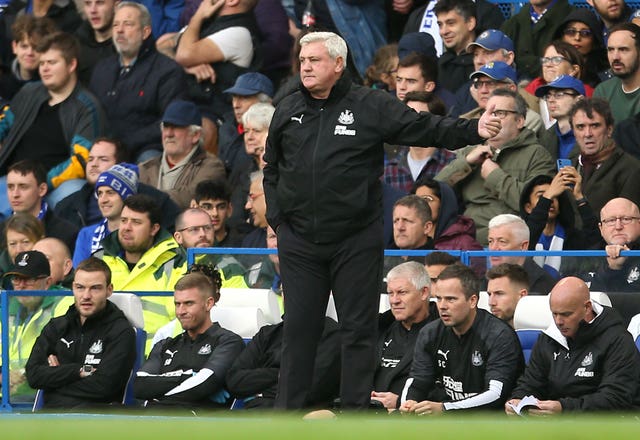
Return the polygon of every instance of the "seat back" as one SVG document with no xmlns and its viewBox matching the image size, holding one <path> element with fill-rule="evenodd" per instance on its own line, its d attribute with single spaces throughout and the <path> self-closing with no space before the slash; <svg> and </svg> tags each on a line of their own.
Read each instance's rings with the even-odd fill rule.
<svg viewBox="0 0 640 440">
<path fill-rule="evenodd" d="M 590 298 L 591 300 L 596 302 L 601 305 L 605 306 L 612 307 L 612 303 L 611 300 L 608 295 L 604 292 L 590 292 Z"/>
<path fill-rule="evenodd" d="M 268 323 L 262 310 L 256 307 L 226 307 L 216 305 L 211 310 L 210 315 L 212 321 L 217 322 L 224 328 L 236 333 L 244 339 L 251 339 L 257 333 L 260 328 Z"/>
<path fill-rule="evenodd" d="M 276 324 L 282 321 L 280 308 L 277 294 L 270 289 L 232 288 L 222 288 L 220 298 L 216 306 L 227 307 L 255 307 L 261 309 L 267 323 Z"/>
<path fill-rule="evenodd" d="M 531 352 L 539 336 L 542 331 L 534 329 L 520 329 L 516 331 L 517 335 L 520 341 L 525 361 L 528 364 L 530 358 Z"/>
<path fill-rule="evenodd" d="M 480 291 L 478 301 L 477 308 L 480 309 L 487 310 L 485 311 L 491 312 L 489 304 L 489 296 L 487 292 L 488 291 Z"/>
<path fill-rule="evenodd" d="M 379 313 L 383 313 L 391 309 L 390 304 L 389 295 L 386 293 L 381 293 L 380 296 L 379 309 Z"/>
<path fill-rule="evenodd" d="M 553 321 L 549 305 L 549 299 L 548 295 L 529 295 L 520 299 L 516 307 L 514 318 L 514 326 L 516 330 L 521 329 L 532 329 L 543 330 L 547 328 Z"/>
</svg>

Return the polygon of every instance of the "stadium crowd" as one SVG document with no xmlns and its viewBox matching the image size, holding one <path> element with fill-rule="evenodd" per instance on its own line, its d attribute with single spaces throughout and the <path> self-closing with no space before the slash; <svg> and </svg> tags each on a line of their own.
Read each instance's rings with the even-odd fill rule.
<svg viewBox="0 0 640 440">
<path fill-rule="evenodd" d="M 0 13 L 0 274 L 4 290 L 73 290 L 73 297 L 11 296 L 8 307 L 11 400 L 32 400 L 36 388 L 44 391 L 45 408 L 71 408 L 112 406 L 133 382 L 133 394 L 148 407 L 228 408 L 235 397 L 243 399 L 247 408 L 373 410 L 422 415 L 474 409 L 545 415 L 570 411 L 640 409 L 640 355 L 620 311 L 591 299 L 588 291 L 639 292 L 640 262 L 620 252 L 640 249 L 640 14 L 622 0 L 587 0 L 590 8 L 576 8 L 567 0 L 533 0 L 509 17 L 488 0 L 139 0 L 13 0 Z M 211 311 L 221 299 L 221 288 L 271 289 L 281 300 L 282 322 L 263 326 L 249 343 L 211 318 Z M 526 365 L 513 323 L 517 302 L 527 295 L 548 295 L 553 322 L 540 336 Z M 136 365 L 136 340 L 124 314 L 108 300 L 114 291 L 166 291 L 174 296 L 141 296 L 146 342 L 144 364 Z M 442 250 L 605 250 L 608 257 L 588 262 L 561 256 L 526 257 L 494 256 L 463 266 Z M 202 254 L 188 267 L 187 248 L 278 248 L 279 254 L 265 256 Z M 384 257 L 382 249 L 427 250 L 428 257 Z M 377 314 L 384 278 L 391 310 Z M 331 291 L 340 322 L 324 315 Z M 488 293 L 489 305 L 479 308 L 480 291 Z"/>
</svg>

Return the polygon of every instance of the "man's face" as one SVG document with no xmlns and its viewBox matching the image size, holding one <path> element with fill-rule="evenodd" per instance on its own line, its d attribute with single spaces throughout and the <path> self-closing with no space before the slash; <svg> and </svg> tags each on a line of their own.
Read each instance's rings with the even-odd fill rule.
<svg viewBox="0 0 640 440">
<path fill-rule="evenodd" d="M 399 100 L 403 100 L 407 93 L 414 91 L 430 91 L 436 86 L 431 82 L 427 82 L 423 76 L 420 68 L 417 64 L 413 66 L 401 67 L 397 67 L 396 78 L 396 95 Z"/>
<path fill-rule="evenodd" d="M 52 282 L 54 284 L 59 284 L 70 272 L 72 268 L 72 262 L 62 244 L 52 241 L 49 238 L 36 243 L 32 248 L 44 254 L 49 262 Z"/>
<path fill-rule="evenodd" d="M 114 220 L 118 219 L 124 206 L 124 203 L 120 194 L 108 186 L 101 186 L 96 190 L 97 196 L 98 206 L 102 216 L 109 220 Z"/>
<path fill-rule="evenodd" d="M 520 289 L 516 286 L 506 276 L 488 280 L 487 291 L 489 298 L 489 304 L 492 314 L 502 320 L 509 323 L 513 320 L 515 310 L 520 298 L 526 294 L 525 290 Z"/>
<path fill-rule="evenodd" d="M 625 245 L 633 242 L 640 238 L 640 213 L 635 205 L 628 200 L 620 199 L 614 199 L 609 202 L 601 209 L 600 218 L 600 231 L 603 238 L 607 244 Z M 627 225 L 623 224 L 623 218 L 632 219 Z M 616 219 L 614 223 L 610 225 L 606 224 L 610 219 Z"/>
<path fill-rule="evenodd" d="M 500 115 L 501 129 L 497 136 L 489 140 L 489 144 L 493 147 L 500 147 L 505 144 L 505 143 L 514 139 L 519 135 L 524 125 L 525 120 L 521 115 L 513 113 L 516 109 L 515 105 L 515 101 L 512 97 L 506 96 L 492 96 L 487 102 L 487 108 L 491 108 L 495 104 L 495 111 L 505 110 L 507 112 L 501 116 Z"/>
<path fill-rule="evenodd" d="M 107 170 L 116 164 L 116 148 L 114 144 L 102 141 L 94 144 L 91 149 L 89 155 L 86 167 L 86 181 L 94 186 L 98 178 L 101 173 Z"/>
<path fill-rule="evenodd" d="M 549 184 L 543 184 L 539 185 L 534 186 L 530 195 L 528 203 L 525 204 L 525 208 L 526 212 L 530 214 L 533 210 L 537 204 L 540 198 L 550 186 Z M 551 205 L 548 212 L 548 216 L 549 220 L 554 220 L 557 218 L 559 211 L 559 203 L 557 198 L 553 198 Z"/>
<path fill-rule="evenodd" d="M 131 253 L 143 253 L 150 249 L 153 243 L 154 238 L 161 227 L 157 224 L 152 224 L 149 217 L 148 213 L 140 213 L 132 210 L 125 206 L 121 212 L 120 226 L 118 230 L 118 238 L 121 245 L 124 250 Z"/>
<path fill-rule="evenodd" d="M 267 228 L 267 248 L 272 249 L 277 249 L 277 236 L 274 230 L 269 225 Z M 275 265 L 279 265 L 279 259 L 278 254 L 269 254 L 269 258 Z"/>
<path fill-rule="evenodd" d="M 105 272 L 99 271 L 90 271 L 79 270 L 75 272 L 72 288 L 74 297 L 75 306 L 81 318 L 82 323 L 88 318 L 102 311 L 106 306 L 107 298 L 111 296 L 113 289 L 113 285 L 107 284 Z"/>
<path fill-rule="evenodd" d="M 249 124 L 244 127 L 244 138 L 246 153 L 251 156 L 259 156 L 263 153 L 265 148 L 268 131 L 268 127 L 260 127 L 256 125 Z"/>
<path fill-rule="evenodd" d="M 200 334 L 205 328 L 209 321 L 209 313 L 215 302 L 211 296 L 204 295 L 197 287 L 181 290 L 176 290 L 174 294 L 174 299 L 176 316 L 180 322 L 183 329 L 191 334 Z"/>
<path fill-rule="evenodd" d="M 488 101 L 492 92 L 498 88 L 507 88 L 508 84 L 502 81 L 495 80 L 484 74 L 477 74 L 472 81 L 472 86 L 475 90 L 475 94 L 471 94 L 480 108 L 485 109 Z"/>
<path fill-rule="evenodd" d="M 586 0 L 606 22 L 616 22 L 621 19 L 623 12 L 624 12 L 625 2 L 624 0 Z"/>
<path fill-rule="evenodd" d="M 253 104 L 258 103 L 258 99 L 257 94 L 255 95 L 244 96 L 240 95 L 232 95 L 232 106 L 234 114 L 237 124 L 242 124 L 242 117 L 244 114 Z"/>
<path fill-rule="evenodd" d="M 183 219 L 184 223 L 180 230 L 175 232 L 174 237 L 179 244 L 185 248 L 195 248 L 212 247 L 214 242 L 214 230 L 209 215 L 204 212 L 197 212 L 189 211 L 184 214 Z"/>
<path fill-rule="evenodd" d="M 6 232 L 7 249 L 11 262 L 15 262 L 15 257 L 21 252 L 25 252 L 33 249 L 35 242 L 31 240 L 28 236 L 20 232 L 11 229 L 7 229 Z"/>
<path fill-rule="evenodd" d="M 25 175 L 15 171 L 10 171 L 7 175 L 7 191 L 10 205 L 14 212 L 25 212 L 36 216 L 40 209 L 41 201 L 47 192 L 47 183 L 38 184 L 33 173 L 29 173 Z"/>
<path fill-rule="evenodd" d="M 420 197 L 428 203 L 431 210 L 433 223 L 437 223 L 441 202 L 440 198 L 436 195 L 432 188 L 425 186 L 421 186 L 416 189 L 416 195 Z"/>
<path fill-rule="evenodd" d="M 47 276 L 43 276 L 34 278 L 16 275 L 12 277 L 12 284 L 15 291 L 24 291 L 47 290 L 51 284 L 51 278 Z M 19 303 L 28 310 L 33 311 L 39 308 L 43 301 L 44 297 L 40 296 L 17 296 L 16 298 Z"/>
<path fill-rule="evenodd" d="M 597 154 L 608 146 L 613 132 L 613 126 L 608 127 L 603 116 L 594 111 L 593 118 L 589 118 L 587 114 L 582 110 L 578 110 L 574 115 L 572 119 L 572 125 L 575 138 L 580 150 L 581 154 L 588 156 Z"/>
<path fill-rule="evenodd" d="M 506 57 L 502 49 L 488 50 L 482 47 L 478 46 L 473 46 L 473 59 L 474 67 L 475 71 L 479 70 L 484 65 L 494 61 L 500 61 L 510 65 L 512 61 L 510 57 Z"/>
<path fill-rule="evenodd" d="M 13 53 L 15 54 L 19 64 L 24 69 L 30 71 L 34 71 L 38 68 L 40 55 L 35 50 L 35 42 L 25 36 L 20 42 L 12 41 L 12 45 Z"/>
<path fill-rule="evenodd" d="M 422 318 L 427 310 L 427 302 L 429 299 L 429 287 L 419 290 L 406 278 L 400 277 L 398 278 L 393 278 L 387 281 L 387 291 L 392 313 L 396 321 L 400 321 L 408 327 Z"/>
<path fill-rule="evenodd" d="M 450 327 L 463 329 L 470 326 L 474 317 L 472 313 L 476 306 L 477 302 L 477 295 L 473 295 L 468 299 L 466 299 L 460 281 L 455 278 L 450 279 L 436 281 L 435 295 L 437 300 L 437 305 L 441 321 L 445 326 Z"/>
<path fill-rule="evenodd" d="M 187 155 L 196 145 L 200 136 L 200 131 L 192 132 L 191 127 L 181 127 L 165 123 L 162 123 L 162 141 L 164 151 L 168 157 L 172 157 L 181 158 Z"/>
<path fill-rule="evenodd" d="M 230 202 L 220 199 L 203 199 L 195 205 L 209 214 L 213 227 L 214 233 L 218 233 L 219 231 L 224 230 L 226 220 L 232 216 L 232 207 Z"/>
<path fill-rule="evenodd" d="M 141 23 L 141 19 L 139 11 L 132 7 L 123 7 L 115 12 L 113 23 L 113 42 L 116 49 L 124 58 L 135 58 L 138 54 L 143 41 L 150 35 L 151 31 L 150 27 L 143 27 Z"/>
<path fill-rule="evenodd" d="M 465 49 L 467 45 L 473 37 L 473 31 L 475 28 L 475 18 L 465 21 L 464 17 L 454 10 L 446 12 L 443 12 L 437 15 L 437 23 L 439 27 L 439 33 L 442 38 L 445 47 L 450 50 L 459 53 Z"/>
<path fill-rule="evenodd" d="M 556 119 L 562 118 L 568 116 L 573 106 L 581 97 L 574 89 L 553 89 L 547 94 L 546 99 L 547 107 L 551 116 Z M 558 96 L 560 94 L 563 96 Z"/>
<path fill-rule="evenodd" d="M 84 0 L 83 5 L 83 9 L 89 23 L 94 31 L 103 32 L 111 28 L 114 17 L 114 0 Z"/>
<path fill-rule="evenodd" d="M 65 60 L 60 50 L 54 49 L 50 49 L 40 55 L 39 64 L 39 72 L 43 85 L 51 92 L 57 92 L 67 87 L 74 78 L 72 74 L 76 70 L 77 62 L 74 58 L 69 64 Z"/>
<path fill-rule="evenodd" d="M 497 226 L 497 227 L 490 228 L 488 234 L 488 248 L 492 251 L 505 251 L 528 250 L 528 240 L 520 242 L 516 239 L 515 235 L 512 230 L 513 225 L 508 224 Z M 520 264 L 523 257 L 515 256 L 491 256 L 490 259 L 491 265 L 494 266 L 504 263 Z"/>
<path fill-rule="evenodd" d="M 393 227 L 394 241 L 399 249 L 416 249 L 426 244 L 429 234 L 434 224 L 430 221 L 424 222 L 419 218 L 417 210 L 412 207 L 399 205 L 394 207 L 393 216 Z"/>
<path fill-rule="evenodd" d="M 344 67 L 343 59 L 339 58 L 335 60 L 331 59 L 327 50 L 323 42 L 313 42 L 302 47 L 299 55 L 300 61 L 300 74 L 302 83 L 312 96 L 318 98 L 326 98 L 334 84 L 340 76 Z"/>
<path fill-rule="evenodd" d="M 567 338 L 572 338 L 576 335 L 580 322 L 584 320 L 587 314 L 591 309 L 591 305 L 590 301 L 584 302 L 577 298 L 571 295 L 554 294 L 552 290 L 550 297 L 550 307 L 555 325 L 563 336 Z"/>
<path fill-rule="evenodd" d="M 631 32 L 624 30 L 612 32 L 609 36 L 607 44 L 608 58 L 612 72 L 616 76 L 622 79 L 630 78 L 634 76 L 640 67 L 640 58 Z"/>
<path fill-rule="evenodd" d="M 262 183 L 259 178 L 251 183 L 249 193 L 245 207 L 246 210 L 250 211 L 254 226 L 261 228 L 266 228 L 268 224 L 266 218 L 266 203 Z"/>
</svg>

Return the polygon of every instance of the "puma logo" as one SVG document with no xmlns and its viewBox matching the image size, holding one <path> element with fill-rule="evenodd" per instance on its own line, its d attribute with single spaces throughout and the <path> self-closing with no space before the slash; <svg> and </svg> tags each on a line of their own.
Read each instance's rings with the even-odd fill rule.
<svg viewBox="0 0 640 440">
<path fill-rule="evenodd" d="M 389 345 L 392 341 L 392 339 L 391 339 L 388 341 L 384 342 L 385 347 L 388 347 Z"/>
<path fill-rule="evenodd" d="M 296 121 L 300 124 L 302 124 L 302 120 L 304 116 L 304 114 L 303 114 L 299 117 L 291 117 L 292 122 L 293 121 Z"/>
<path fill-rule="evenodd" d="M 178 351 L 178 350 L 171 352 L 171 351 L 167 349 L 165 352 L 167 354 L 172 358 L 174 357 L 174 356 Z"/>
<path fill-rule="evenodd" d="M 445 352 L 439 349 L 437 353 L 438 355 L 442 355 L 446 361 L 448 360 L 447 357 L 450 350 L 448 350 Z"/>
<path fill-rule="evenodd" d="M 61 338 L 60 341 L 64 343 L 67 347 L 67 349 L 70 349 L 70 345 L 74 342 L 73 340 L 69 342 L 65 338 Z"/>
<path fill-rule="evenodd" d="M 554 362 L 560 354 L 560 352 L 554 352 L 553 354 L 554 358 Z"/>
</svg>

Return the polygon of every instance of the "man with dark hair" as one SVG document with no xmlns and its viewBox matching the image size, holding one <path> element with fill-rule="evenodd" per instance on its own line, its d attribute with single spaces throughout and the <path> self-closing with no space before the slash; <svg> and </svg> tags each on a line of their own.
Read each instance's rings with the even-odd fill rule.
<svg viewBox="0 0 640 440">
<path fill-rule="evenodd" d="M 395 246 L 399 249 L 408 249 L 412 250 L 421 249 L 433 249 L 433 241 L 429 236 L 433 226 L 431 210 L 427 202 L 417 195 L 408 195 L 395 202 L 393 216 L 394 242 Z"/>
<path fill-rule="evenodd" d="M 95 185 L 99 175 L 113 166 L 128 161 L 128 152 L 125 146 L 118 139 L 103 137 L 96 139 L 91 149 L 85 168 L 86 182 L 81 188 L 56 204 L 55 214 L 81 228 L 99 222 L 102 218 L 95 195 Z M 159 190 L 152 186 L 138 181 L 137 192 L 152 197 L 160 208 L 163 214 L 161 226 L 169 231 L 173 230 L 175 217 L 179 214 L 180 210 L 167 193 Z"/>
<path fill-rule="evenodd" d="M 242 241 L 242 237 L 236 231 L 227 224 L 227 220 L 231 217 L 233 210 L 231 203 L 231 190 L 225 180 L 205 180 L 198 183 L 195 190 L 195 196 L 191 203 L 192 208 L 197 207 L 207 212 L 211 218 L 214 232 L 214 240 L 212 246 L 216 247 L 239 247 Z"/>
<path fill-rule="evenodd" d="M 81 3 L 83 11 L 84 20 L 75 33 L 80 43 L 81 48 L 79 64 L 79 79 L 83 84 L 88 85 L 91 79 L 92 73 L 95 66 L 99 61 L 116 53 L 112 37 L 112 31 L 115 8 L 118 0 L 83 0 Z"/>
<path fill-rule="evenodd" d="M 632 15 L 634 11 L 630 7 L 625 0 L 585 0 L 595 11 L 602 22 L 602 36 L 604 41 L 606 42 L 612 28 L 616 25 L 632 21 Z"/>
<path fill-rule="evenodd" d="M 20 160 L 37 158 L 44 166 L 47 173 L 46 184 L 52 189 L 57 188 L 56 201 L 80 187 L 74 182 L 68 183 L 64 189 L 57 189 L 61 184 L 73 179 L 80 179 L 84 177 L 83 163 L 87 160 L 92 141 L 103 133 L 105 121 L 101 108 L 95 97 L 81 86 L 77 79 L 79 48 L 78 42 L 73 36 L 63 33 L 54 33 L 41 40 L 37 48 L 40 58 L 39 70 L 42 81 L 26 84 L 14 98 L 10 107 L 4 110 L 0 120 L 0 140 L 2 147 L 0 154 L 0 176 L 6 175 L 9 166 Z M 7 209 L 0 201 L 0 209 Z M 4 191 L 0 186 L 0 192 Z"/>
<path fill-rule="evenodd" d="M 474 41 L 476 34 L 476 6 L 473 0 L 439 0 L 434 8 L 440 35 L 446 50 L 438 59 L 439 77 L 442 86 L 452 92 L 456 92 L 467 80 L 474 69 L 472 53 L 467 51 L 467 46 Z"/>
<path fill-rule="evenodd" d="M 426 255 L 424 265 L 430 279 L 432 286 L 432 291 L 435 287 L 435 284 L 440 273 L 447 267 L 454 264 L 461 264 L 459 259 L 446 252 L 436 251 Z"/>
<path fill-rule="evenodd" d="M 456 264 L 445 268 L 438 278 L 435 293 L 440 319 L 424 327 L 419 333 L 410 375 L 402 394 L 401 411 L 421 415 L 435 415 L 444 411 L 501 408 L 511 391 L 524 367 L 524 358 L 516 332 L 504 322 L 484 310 L 476 308 L 479 295 L 477 278 L 470 267 Z"/>
<path fill-rule="evenodd" d="M 113 275 L 114 290 L 153 291 L 172 290 L 176 282 L 186 270 L 186 256 L 174 238 L 160 226 L 161 212 L 155 201 L 146 195 L 136 194 L 125 199 L 120 218 L 120 227 L 104 238 L 102 242 L 103 249 L 93 254 L 104 260 L 109 266 Z M 142 297 L 145 327 L 150 341 L 155 331 L 175 317 L 171 297 Z M 152 348 L 147 345 L 147 352 Z"/>
<path fill-rule="evenodd" d="M 210 310 L 220 298 L 219 286 L 214 286 L 209 278 L 201 273 L 189 273 L 176 282 L 174 295 L 175 312 L 184 332 L 173 338 L 167 338 L 155 344 L 147 360 L 138 371 L 134 383 L 134 394 L 137 399 L 147 400 L 150 405 L 168 405 L 188 407 L 224 407 L 229 397 L 225 390 L 225 376 L 231 365 L 241 352 L 244 344 L 241 337 L 211 321 Z"/>
<path fill-rule="evenodd" d="M 431 92 L 438 96 L 445 104 L 446 109 L 454 104 L 454 95 L 438 83 L 438 77 L 437 62 L 436 58 L 422 53 L 411 52 L 398 60 L 398 67 L 396 73 L 396 94 L 397 98 L 404 101 L 407 93 L 415 91 L 422 91 Z"/>
<path fill-rule="evenodd" d="M 526 271 L 521 265 L 508 263 L 503 263 L 488 269 L 486 276 L 488 281 L 487 286 L 487 291 L 489 298 L 489 305 L 493 315 L 508 323 L 512 327 L 514 327 L 514 315 L 516 307 L 520 299 L 528 294 L 529 284 L 529 277 Z"/>
<path fill-rule="evenodd" d="M 46 171 L 40 163 L 30 160 L 22 160 L 9 167 L 6 178 L 7 184 L 6 195 L 13 213 L 24 212 L 41 220 L 45 229 L 45 236 L 57 238 L 63 241 L 70 250 L 74 249 L 78 228 L 66 221 L 56 216 L 45 200 L 47 192 Z M 0 238 L 0 247 L 4 247 L 4 233 Z M 4 223 L 0 229 L 4 231 Z"/>
<path fill-rule="evenodd" d="M 96 258 L 89 258 L 79 265 L 75 274 L 73 284 L 74 303 L 63 316 L 52 319 L 42 331 L 33 348 L 26 366 L 26 375 L 31 387 L 45 390 L 44 408 L 73 408 L 120 403 L 133 366 L 136 354 L 135 335 L 132 326 L 120 309 L 108 300 L 113 291 L 109 267 L 102 261 Z"/>
</svg>

